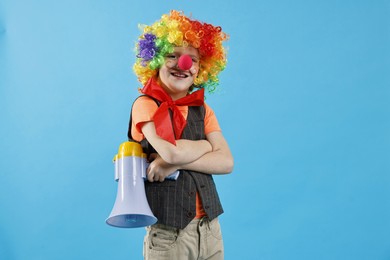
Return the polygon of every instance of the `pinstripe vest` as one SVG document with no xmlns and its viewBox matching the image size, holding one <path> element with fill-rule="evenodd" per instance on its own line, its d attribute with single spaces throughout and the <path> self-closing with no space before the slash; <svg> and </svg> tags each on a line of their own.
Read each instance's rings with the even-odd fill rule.
<svg viewBox="0 0 390 260">
<path fill-rule="evenodd" d="M 182 229 L 186 227 L 196 214 L 196 192 L 198 192 L 204 209 L 210 221 L 223 213 L 223 211 L 212 175 L 202 173 L 193 171 L 180 170 L 180 175 L 176 181 L 170 180 L 166 180 L 163 182 L 145 182 L 145 188 L 148 201 L 153 213 L 158 219 L 158 224 L 162 224 L 173 227 Z M 182 135 L 181 139 L 198 140 L 205 139 L 204 122 L 205 110 L 204 106 L 190 106 L 187 118 L 187 124 Z M 145 138 L 141 143 L 145 152 L 149 154 L 155 151 Z"/>
</svg>

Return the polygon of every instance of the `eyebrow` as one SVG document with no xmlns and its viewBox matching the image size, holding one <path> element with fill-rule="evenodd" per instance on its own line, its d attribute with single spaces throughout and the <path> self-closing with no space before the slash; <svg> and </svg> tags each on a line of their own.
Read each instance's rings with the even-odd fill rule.
<svg viewBox="0 0 390 260">
<path fill-rule="evenodd" d="M 190 54 L 186 54 L 193 58 L 195 58 L 199 60 L 200 58 L 200 56 Z M 180 54 L 182 53 L 175 51 L 171 53 L 166 54 L 168 55 L 173 54 L 182 56 Z"/>
</svg>

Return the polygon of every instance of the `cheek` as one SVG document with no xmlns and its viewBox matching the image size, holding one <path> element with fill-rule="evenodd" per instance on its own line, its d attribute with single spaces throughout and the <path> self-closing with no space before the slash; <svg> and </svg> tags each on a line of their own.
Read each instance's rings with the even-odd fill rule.
<svg viewBox="0 0 390 260">
<path fill-rule="evenodd" d="M 166 76 L 168 74 L 169 70 L 169 68 L 167 66 L 163 65 L 159 70 L 159 74 L 163 76 Z"/>
<path fill-rule="evenodd" d="M 175 67 L 177 63 L 175 61 L 167 60 L 164 65 L 165 66 L 170 69 L 174 68 Z"/>
<path fill-rule="evenodd" d="M 190 71 L 193 75 L 197 76 L 197 75 L 199 71 L 199 65 L 195 64 L 191 67 Z"/>
<path fill-rule="evenodd" d="M 161 83 L 166 84 L 167 82 L 168 77 L 167 72 L 169 70 L 163 69 L 165 68 L 160 68 L 160 69 L 157 74 L 159 79 L 160 79 Z"/>
</svg>

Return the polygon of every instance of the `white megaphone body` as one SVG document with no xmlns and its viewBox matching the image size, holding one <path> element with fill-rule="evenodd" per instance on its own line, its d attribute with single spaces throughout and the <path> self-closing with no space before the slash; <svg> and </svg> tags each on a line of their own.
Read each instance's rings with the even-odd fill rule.
<svg viewBox="0 0 390 260">
<path fill-rule="evenodd" d="M 153 214 L 147 201 L 145 192 L 144 179 L 147 165 L 146 156 L 143 152 L 140 144 L 135 142 L 128 141 L 121 144 L 119 148 L 118 153 L 114 158 L 115 168 L 115 180 L 118 181 L 117 197 L 114 206 L 110 215 L 106 221 L 107 224 L 115 227 L 130 228 L 143 227 L 151 225 L 157 222 L 157 218 Z"/>
</svg>

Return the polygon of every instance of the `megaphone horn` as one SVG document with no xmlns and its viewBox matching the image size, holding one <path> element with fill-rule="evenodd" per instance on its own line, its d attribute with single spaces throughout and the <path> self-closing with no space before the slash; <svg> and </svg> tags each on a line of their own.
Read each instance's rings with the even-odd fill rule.
<svg viewBox="0 0 390 260">
<path fill-rule="evenodd" d="M 114 158 L 115 170 L 115 180 L 118 181 L 118 186 L 116 200 L 110 216 L 106 220 L 107 224 L 115 227 L 128 228 L 145 227 L 153 224 L 157 222 L 157 218 L 153 214 L 147 201 L 146 194 L 145 195 L 144 177 L 146 170 L 146 159 L 143 153 L 141 145 L 139 143 L 127 141 L 121 144 L 119 148 L 118 153 Z"/>
</svg>

